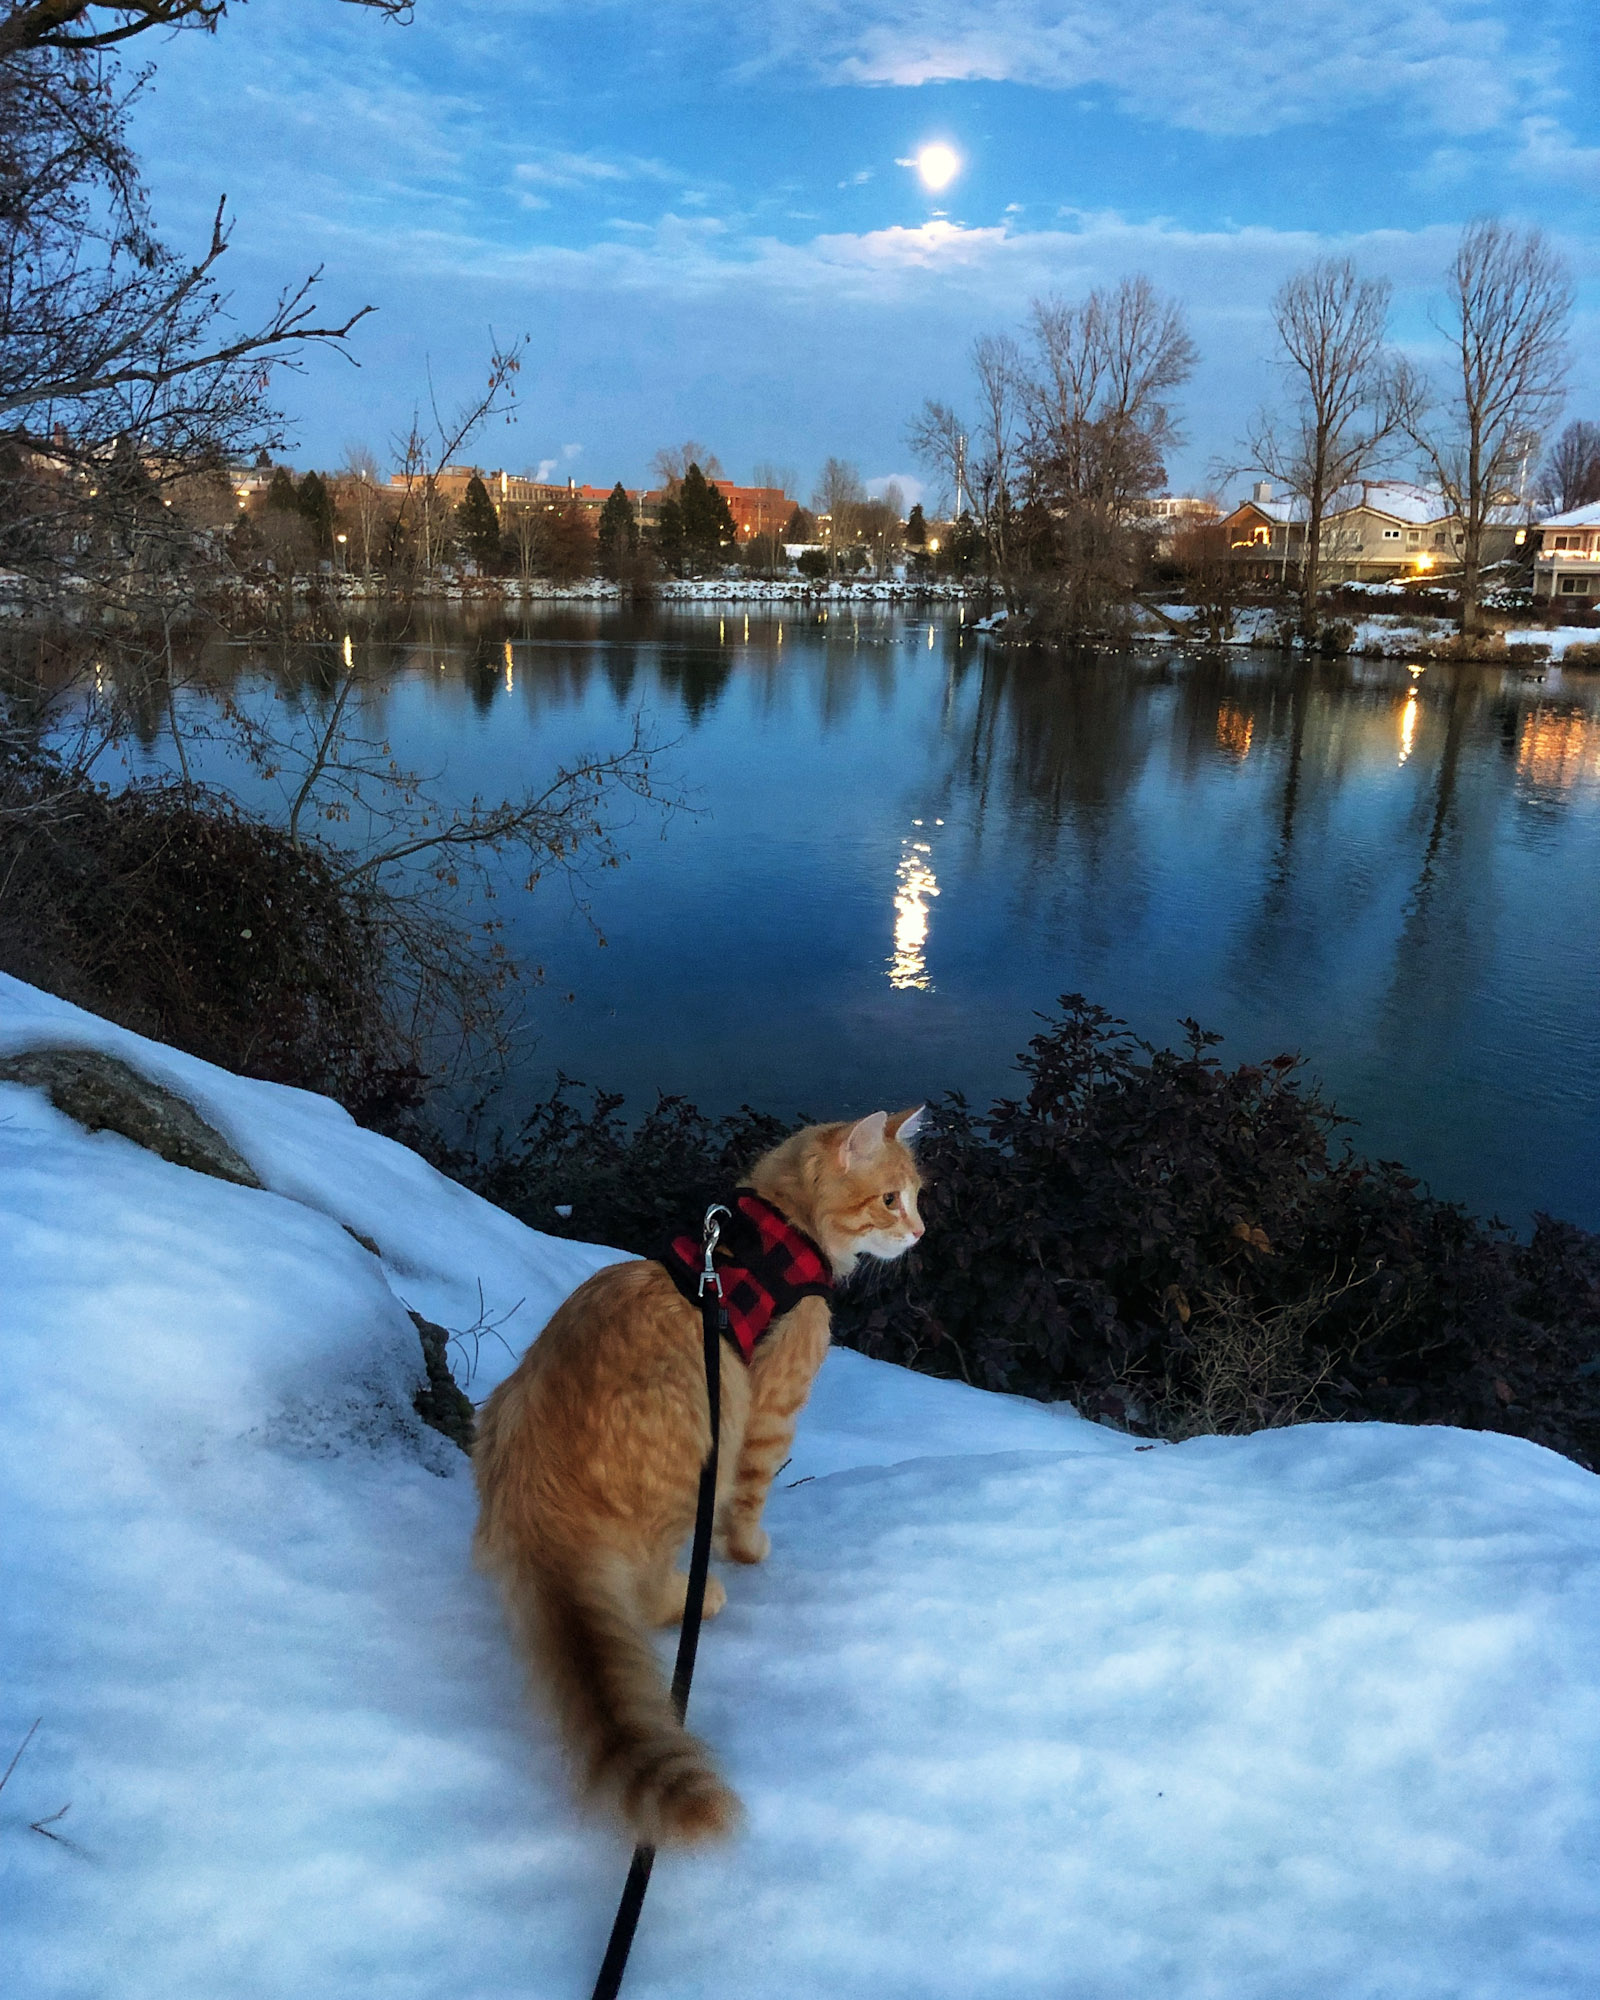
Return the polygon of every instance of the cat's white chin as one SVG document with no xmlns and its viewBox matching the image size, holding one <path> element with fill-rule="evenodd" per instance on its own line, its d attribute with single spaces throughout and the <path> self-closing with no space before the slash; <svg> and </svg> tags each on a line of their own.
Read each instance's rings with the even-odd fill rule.
<svg viewBox="0 0 1600 2000">
<path fill-rule="evenodd" d="M 919 1238 L 875 1232 L 854 1246 L 856 1258 L 867 1257 L 883 1262 L 895 1261 L 914 1247 Z"/>
</svg>

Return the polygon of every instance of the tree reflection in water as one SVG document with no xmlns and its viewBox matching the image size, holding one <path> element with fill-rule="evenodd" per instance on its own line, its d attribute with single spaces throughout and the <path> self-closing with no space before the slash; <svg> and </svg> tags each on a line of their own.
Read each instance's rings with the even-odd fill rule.
<svg viewBox="0 0 1600 2000">
<path fill-rule="evenodd" d="M 1165 1041 L 1186 1014 L 1223 1030 L 1235 1058 L 1302 1049 L 1361 1128 L 1362 1147 L 1407 1159 L 1445 1190 L 1518 1217 L 1534 1202 L 1600 1224 L 1600 1078 L 1590 1050 L 1600 1003 L 1600 675 L 1355 661 L 1302 663 L 1246 651 L 1057 659 L 987 644 L 925 611 L 782 611 L 707 616 L 665 608 L 556 607 L 512 622 L 419 615 L 403 629 L 356 628 L 351 645 L 218 649 L 199 664 L 208 689 L 323 716 L 353 674 L 359 728 L 467 793 L 615 742 L 642 711 L 657 739 L 678 744 L 661 769 L 705 810 L 676 820 L 593 889 L 605 953 L 562 896 L 502 901 L 506 941 L 574 1003 L 536 1002 L 537 1035 L 515 1087 L 531 1103 L 559 1069 L 641 1096 L 681 1088 L 716 1110 L 748 1098 L 781 1111 L 870 1109 L 957 1086 L 977 1098 L 1010 1087 L 1010 1060 L 1055 994 L 1080 989 Z M 159 761 L 164 694 L 147 689 L 140 708 L 151 762 Z"/>
</svg>

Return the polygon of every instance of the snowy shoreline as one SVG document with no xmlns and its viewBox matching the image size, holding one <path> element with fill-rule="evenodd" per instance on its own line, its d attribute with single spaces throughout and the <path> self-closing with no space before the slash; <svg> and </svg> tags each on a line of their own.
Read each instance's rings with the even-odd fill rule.
<svg viewBox="0 0 1600 2000">
<path fill-rule="evenodd" d="M 1522 1439 L 1446 1429 L 1331 1423 L 1155 1447 L 1051 1407 L 832 1353 L 771 1506 L 771 1561 L 730 1578 L 730 1606 L 703 1636 L 692 1716 L 750 1807 L 749 1832 L 726 1851 L 658 1864 L 626 1990 L 640 1999 L 834 2000 L 1218 2000 L 1546 2000 L 1600 1989 L 1600 1479 Z M 7 1527 L 0 1769 L 41 1717 L 0 1798 L 0 1851 L 15 1990 L 33 2000 L 434 2000 L 587 1993 L 628 1859 L 620 1840 L 575 1813 L 550 1731 L 526 1704 L 495 1603 L 467 1560 L 474 1501 L 467 1460 L 409 1413 L 421 1360 L 408 1306 L 460 1333 L 451 1356 L 481 1400 L 568 1291 L 618 1252 L 539 1236 L 311 1093 L 233 1077 L 0 975 L 0 1055 L 48 1045 L 103 1049 L 186 1097 L 264 1184 L 218 1181 L 67 1118 L 35 1087 L 0 1083 L 0 1248 L 8 1393 L 0 1402 L 0 1507 Z M 509 1346 L 467 1332 L 483 1314 L 504 1319 Z"/>
<path fill-rule="evenodd" d="M 491 608 L 543 602 L 574 603 L 792 604 L 824 606 L 835 603 L 965 603 L 984 594 L 981 584 L 944 581 L 914 582 L 896 579 L 835 579 L 823 582 L 802 578 L 771 579 L 732 577 L 666 580 L 639 594 L 604 579 L 593 578 L 560 585 L 541 579 L 476 579 L 436 583 L 415 595 L 415 601 Z M 405 601 L 386 585 L 370 588 L 358 577 L 295 578 L 296 595 L 319 591 L 342 602 L 380 605 Z"/>
</svg>

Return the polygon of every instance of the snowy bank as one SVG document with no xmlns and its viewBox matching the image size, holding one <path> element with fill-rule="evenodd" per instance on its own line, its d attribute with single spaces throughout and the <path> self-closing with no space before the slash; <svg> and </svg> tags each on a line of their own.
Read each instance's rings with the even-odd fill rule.
<svg viewBox="0 0 1600 2000">
<path fill-rule="evenodd" d="M 749 1834 L 727 1852 L 659 1864 L 625 1991 L 656 1996 L 1246 2000 L 1555 2000 L 1600 1983 L 1600 1480 L 1526 1442 L 1478 1433 L 1335 1425 L 1153 1448 L 1047 1408 L 833 1354 L 771 1508 L 772 1561 L 731 1578 L 731 1604 L 703 1640 L 692 1711 L 751 1808 Z M 7 1569 L 0 1767 L 42 1716 L 0 1799 L 10 1990 L 31 2000 L 282 2000 L 586 1995 L 627 1862 L 618 1840 L 575 1817 L 548 1732 L 527 1714 L 495 1605 L 466 1562 L 473 1496 L 464 1459 L 410 1416 L 421 1363 L 406 1304 L 458 1329 L 487 1312 L 519 1348 L 569 1288 L 614 1253 L 539 1237 L 309 1094 L 233 1078 L 0 977 L 0 1054 L 43 1042 L 104 1047 L 182 1092 L 251 1164 L 263 1190 L 206 1178 L 64 1118 L 33 1088 L 0 1085 L 0 1279 L 5 1338 L 0 1460 Z M 513 1359 L 492 1335 L 478 1342 L 472 1393 L 482 1396 Z"/>
<path fill-rule="evenodd" d="M 845 577 L 814 579 L 798 576 L 763 578 L 734 573 L 722 576 L 662 580 L 650 586 L 641 601 L 667 603 L 825 606 L 840 603 L 959 603 L 980 594 L 985 586 L 975 580 Z M 589 577 L 562 584 L 542 578 L 434 578 L 419 595 L 426 601 L 469 604 L 482 608 L 538 603 L 621 603 L 635 601 L 635 592 L 605 578 Z M 396 601 L 396 591 L 384 580 L 332 574 L 318 578 L 295 578 L 293 588 L 299 594 L 322 593 L 348 602 L 385 604 Z"/>
</svg>

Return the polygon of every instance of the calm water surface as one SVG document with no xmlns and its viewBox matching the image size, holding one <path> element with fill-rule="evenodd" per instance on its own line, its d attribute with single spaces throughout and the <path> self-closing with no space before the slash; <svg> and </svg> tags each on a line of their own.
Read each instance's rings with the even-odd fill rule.
<svg viewBox="0 0 1600 2000">
<path fill-rule="evenodd" d="M 404 645 L 355 638 L 366 725 L 461 793 L 515 788 L 582 750 L 621 745 L 637 712 L 666 750 L 657 774 L 699 808 L 661 823 L 646 811 L 623 838 L 630 859 L 590 884 L 591 922 L 555 882 L 502 906 L 514 949 L 544 970 L 509 1109 L 545 1093 L 558 1070 L 646 1101 L 661 1088 L 721 1109 L 740 1103 L 833 1116 L 958 1088 L 979 1100 L 1014 1087 L 1013 1058 L 1057 994 L 1079 990 L 1164 1041 L 1185 1014 L 1223 1032 L 1234 1061 L 1298 1049 L 1358 1126 L 1362 1150 L 1403 1159 L 1440 1191 L 1522 1225 L 1537 1207 L 1600 1227 L 1600 676 L 1364 663 L 1303 667 L 1255 653 L 1219 659 L 1126 655 L 1070 665 L 1009 655 L 950 619 L 887 611 L 790 619 L 558 611 L 492 632 L 445 624 Z M 302 671 L 325 682 L 333 653 L 306 652 Z"/>
</svg>

